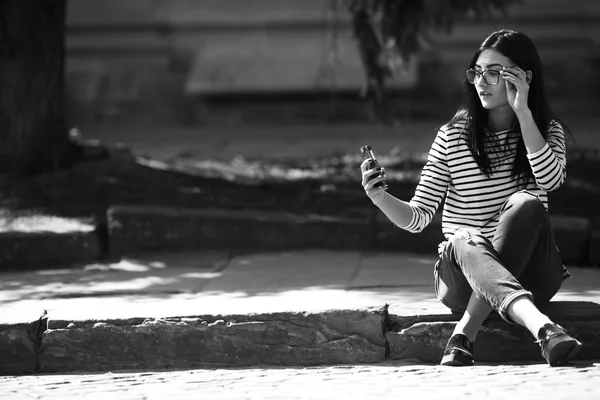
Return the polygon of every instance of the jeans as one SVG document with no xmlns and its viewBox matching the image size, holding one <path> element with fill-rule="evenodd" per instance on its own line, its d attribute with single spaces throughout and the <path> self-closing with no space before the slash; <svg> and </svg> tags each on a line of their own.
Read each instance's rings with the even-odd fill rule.
<svg viewBox="0 0 600 400">
<path fill-rule="evenodd" d="M 464 313 L 472 292 L 485 301 L 507 322 L 513 322 L 508 318 L 507 310 L 512 301 L 521 296 L 527 296 L 538 306 L 547 304 L 560 288 L 563 280 L 563 264 L 556 245 L 549 215 L 544 206 L 534 194 L 526 191 L 521 191 L 514 194 L 506 201 L 501 210 L 496 232 L 492 241 L 473 229 L 460 229 L 451 236 L 440 251 L 440 258 L 434 267 L 435 288 L 437 297 L 455 313 Z"/>
</svg>

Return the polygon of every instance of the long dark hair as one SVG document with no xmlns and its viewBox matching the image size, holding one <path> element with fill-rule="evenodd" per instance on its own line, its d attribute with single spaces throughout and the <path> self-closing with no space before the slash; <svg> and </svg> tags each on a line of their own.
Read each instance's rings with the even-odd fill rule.
<svg viewBox="0 0 600 400">
<path fill-rule="evenodd" d="M 486 50 L 494 50 L 507 57 L 519 67 L 525 71 L 532 71 L 532 78 L 529 85 L 528 104 L 535 122 L 544 138 L 546 138 L 549 125 L 552 120 L 558 120 L 548 104 L 546 98 L 542 63 L 535 46 L 531 39 L 523 33 L 507 29 L 503 29 L 493 33 L 485 39 L 470 61 L 468 68 L 474 68 L 480 54 Z M 466 132 L 468 145 L 481 171 L 488 177 L 492 174 L 493 168 L 486 150 L 497 150 L 488 128 L 487 112 L 483 107 L 479 99 L 475 86 L 469 83 L 465 77 L 463 81 L 463 101 L 457 112 L 451 120 L 450 125 L 460 122 L 467 122 Z M 520 185 L 524 186 L 533 179 L 533 174 L 526 156 L 526 149 L 522 138 L 518 142 L 512 173 L 513 178 L 518 180 Z M 519 121 L 515 118 L 515 129 L 520 131 Z"/>
</svg>

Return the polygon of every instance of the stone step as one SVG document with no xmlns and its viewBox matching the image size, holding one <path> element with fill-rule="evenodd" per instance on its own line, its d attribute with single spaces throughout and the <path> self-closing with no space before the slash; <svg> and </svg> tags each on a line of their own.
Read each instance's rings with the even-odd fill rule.
<svg viewBox="0 0 600 400">
<path fill-rule="evenodd" d="M 26 323 L 0 325 L 0 374 L 41 373 L 84 371 L 110 371 L 130 369 L 239 367 L 261 365 L 310 366 L 319 365 L 375 363 L 391 359 L 415 358 L 426 363 L 438 363 L 458 316 L 450 314 L 410 315 L 401 316 L 389 313 L 386 305 L 359 310 L 332 310 L 320 312 L 289 312 L 235 315 L 202 315 L 190 317 L 69 320 L 54 320 L 48 316 Z M 475 348 L 477 362 L 497 362 L 544 361 L 532 336 L 523 327 L 507 323 L 494 314 L 482 326 Z M 589 302 L 553 302 L 541 310 L 585 345 L 576 358 L 580 360 L 600 358 L 600 304 Z"/>
<path fill-rule="evenodd" d="M 441 358 L 446 344 L 459 317 L 451 314 L 429 315 L 403 317 L 389 314 L 390 330 L 385 334 L 390 347 L 390 359 L 416 358 L 424 362 L 438 363 Z M 527 330 L 519 325 L 506 323 L 495 313 L 483 324 L 474 347 L 476 362 L 544 361 L 541 355 L 540 347 L 533 341 L 537 340 Z M 565 328 L 573 336 L 583 343 L 583 347 L 576 359 L 589 359 L 600 358 L 600 304 L 589 302 L 551 302 L 549 306 L 541 310 L 551 319 Z"/>
<path fill-rule="evenodd" d="M 426 254 L 436 254 L 437 246 L 444 238 L 441 233 L 441 215 L 436 215 L 431 223 L 423 232 L 416 234 L 407 232 L 395 226 L 381 213 L 376 213 L 376 218 L 370 220 L 319 215 L 301 215 L 279 212 L 214 209 L 187 209 L 125 205 L 113 206 L 108 212 L 110 251 L 113 256 L 130 255 L 149 250 L 202 249 L 258 250 L 271 249 L 275 250 L 304 248 L 323 249 L 356 249 L 386 251 L 403 251 Z M 591 222 L 584 218 L 551 215 L 557 244 L 565 263 L 588 264 L 592 255 L 590 248 L 592 237 Z"/>
<path fill-rule="evenodd" d="M 113 255 L 135 254 L 142 251 L 156 250 L 193 249 L 199 250 L 218 249 L 255 250 L 312 248 L 319 249 L 352 249 L 363 248 L 371 242 L 374 235 L 374 227 L 366 220 L 316 215 L 299 215 L 282 212 L 274 212 L 218 209 L 185 209 L 128 205 L 110 207 L 108 211 L 110 250 Z"/>
<path fill-rule="evenodd" d="M 162 319 L 140 319 L 96 321 L 48 321 L 48 328 L 42 336 L 39 360 L 40 372 L 58 372 L 91 370 L 104 371 L 119 369 L 234 367 L 257 365 L 307 365 L 374 363 L 385 360 L 386 346 L 383 330 L 386 307 L 376 309 L 360 310 L 336 310 L 319 313 L 295 313 L 291 312 L 249 315 L 179 317 Z"/>
<path fill-rule="evenodd" d="M 57 266 L 63 268 L 68 265 L 95 261 L 101 256 L 101 245 L 95 226 L 91 223 L 78 220 L 54 217 L 24 216 L 9 221 L 4 218 L 0 218 L 0 270 L 17 269 L 40 269 Z"/>
<path fill-rule="evenodd" d="M 217 250 L 246 251 L 310 249 L 395 251 L 435 255 L 439 243 L 444 239 L 441 233 L 441 215 L 436 215 L 430 225 L 421 233 L 413 234 L 396 227 L 381 213 L 374 211 L 375 218 L 351 218 L 323 215 L 301 215 L 283 212 L 215 209 L 187 209 L 128 205 L 111 207 L 107 212 L 108 225 L 107 232 L 101 232 L 103 228 L 88 224 L 67 227 L 59 231 L 55 222 L 34 222 L 24 230 L 17 227 L 10 227 L 0 232 L 0 269 L 44 269 L 96 261 L 108 253 L 114 257 L 139 254 L 146 251 L 201 250 Z M 581 265 L 600 265 L 600 257 L 598 253 L 600 235 L 598 230 L 592 230 L 591 222 L 584 218 L 551 215 L 557 243 L 565 263 Z M 108 236 L 108 243 L 100 243 L 100 236 Z"/>
<path fill-rule="evenodd" d="M 11 323 L 0 322 L 0 361 L 0 375 L 31 374 L 39 371 L 38 355 L 42 332 L 47 328 L 47 317 L 43 313 L 41 317 L 29 316 L 23 316 L 23 320 L 9 322 Z"/>
</svg>

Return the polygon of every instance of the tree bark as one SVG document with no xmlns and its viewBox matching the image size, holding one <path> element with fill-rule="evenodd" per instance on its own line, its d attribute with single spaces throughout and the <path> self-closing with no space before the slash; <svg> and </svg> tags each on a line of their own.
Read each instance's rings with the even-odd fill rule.
<svg viewBox="0 0 600 400">
<path fill-rule="evenodd" d="M 64 103 L 64 93 L 65 33 L 67 0 L 0 0 L 0 173 L 39 173 L 65 166 L 70 163 L 74 151 L 68 133 Z"/>
</svg>

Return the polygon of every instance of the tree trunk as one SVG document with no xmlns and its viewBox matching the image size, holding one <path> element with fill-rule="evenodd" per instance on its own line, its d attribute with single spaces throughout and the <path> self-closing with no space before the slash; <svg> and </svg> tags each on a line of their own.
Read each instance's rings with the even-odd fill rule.
<svg viewBox="0 0 600 400">
<path fill-rule="evenodd" d="M 64 106 L 64 87 L 65 33 L 67 0 L 0 0 L 0 173 L 39 173 L 65 166 L 70 163 L 73 153 L 73 147 L 69 139 Z"/>
</svg>

